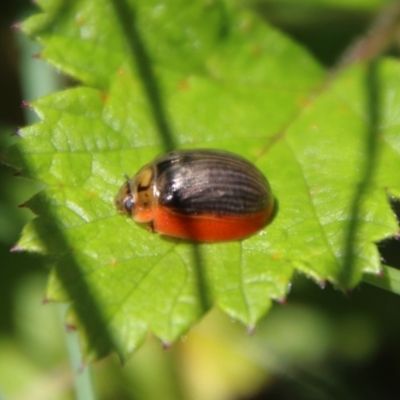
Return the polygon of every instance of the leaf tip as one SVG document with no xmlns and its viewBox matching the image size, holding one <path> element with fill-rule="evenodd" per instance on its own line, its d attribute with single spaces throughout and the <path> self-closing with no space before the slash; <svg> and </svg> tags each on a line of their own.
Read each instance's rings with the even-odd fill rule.
<svg viewBox="0 0 400 400">
<path fill-rule="evenodd" d="M 172 343 L 166 342 L 162 342 L 162 346 L 163 350 L 167 351 L 171 349 L 172 347 Z"/>
<path fill-rule="evenodd" d="M 287 303 L 287 298 L 285 297 L 280 297 L 282 298 L 278 298 L 277 301 L 279 304 L 284 305 Z"/>
<path fill-rule="evenodd" d="M 21 128 L 18 128 L 16 129 L 12 132 L 10 136 L 15 136 L 21 138 L 22 136 L 21 132 L 22 132 Z"/>
<path fill-rule="evenodd" d="M 325 289 L 326 287 L 326 280 L 317 280 L 316 283 L 321 289 Z"/>
<path fill-rule="evenodd" d="M 11 253 L 23 251 L 23 250 L 20 246 L 16 245 L 12 246 L 14 247 L 11 247 L 10 251 Z"/>
<path fill-rule="evenodd" d="M 250 336 L 254 335 L 256 328 L 256 326 L 255 325 L 251 325 L 247 327 L 247 334 Z"/>
<path fill-rule="evenodd" d="M 346 289 L 345 288 L 344 293 L 347 298 L 350 298 L 352 294 L 352 291 L 350 289 Z"/>
<path fill-rule="evenodd" d="M 22 25 L 22 23 L 20 22 L 16 22 L 11 25 L 11 29 L 18 30 L 20 30 Z"/>
</svg>

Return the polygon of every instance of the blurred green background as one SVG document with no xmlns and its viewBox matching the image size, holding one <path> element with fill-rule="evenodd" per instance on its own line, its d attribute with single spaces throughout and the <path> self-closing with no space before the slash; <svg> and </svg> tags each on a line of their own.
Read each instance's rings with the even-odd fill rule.
<svg viewBox="0 0 400 400">
<path fill-rule="evenodd" d="M 195 400 L 252 399 L 400 399 L 400 297 L 365 284 L 361 285 L 347 296 L 328 285 L 323 289 L 301 276 L 296 276 L 286 305 L 277 304 L 252 336 L 248 336 L 243 327 L 214 310 L 168 351 L 152 336 L 123 368 L 115 355 L 94 364 L 91 371 L 98 399 L 191 399 Z M 0 399 L 75 399 L 74 384 L 74 369 L 69 366 L 66 339 L 77 334 L 65 331 L 62 319 L 64 308 L 50 304 L 42 304 L 49 266 L 41 256 L 9 251 L 17 241 L 23 225 L 33 216 L 28 210 L 18 206 L 39 189 L 38 185 L 15 175 L 16 171 L 4 165 L 0 167 Z M 50 69 L 39 59 L 32 57 L 39 49 L 10 26 L 36 10 L 29 0 L 3 0 L 0 6 L 0 151 L 20 138 L 14 135 L 17 128 L 34 121 L 35 116 L 21 106 L 22 101 L 46 94 L 52 88 L 65 83 L 62 77 Z M 319 61 L 328 67 L 333 65 L 345 48 L 367 28 L 384 2 L 380 1 L 349 2 L 315 1 L 247 2 L 268 21 L 307 47 Z M 393 240 L 379 245 L 384 258 L 389 265 L 400 267 L 400 244 Z"/>
</svg>

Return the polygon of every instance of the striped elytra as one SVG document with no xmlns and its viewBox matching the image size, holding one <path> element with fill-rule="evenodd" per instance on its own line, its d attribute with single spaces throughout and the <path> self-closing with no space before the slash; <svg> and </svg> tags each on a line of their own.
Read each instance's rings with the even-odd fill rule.
<svg viewBox="0 0 400 400">
<path fill-rule="evenodd" d="M 145 166 L 131 179 L 124 184 L 114 202 L 119 212 L 127 214 L 140 223 L 148 223 L 153 231 L 164 235 L 203 242 L 211 242 L 239 240 L 251 235 L 263 228 L 270 221 L 273 211 L 274 201 L 268 181 L 255 166 L 240 156 L 225 151 L 201 149 L 203 150 L 180 150 L 167 153 L 157 158 L 151 163 Z"/>
</svg>

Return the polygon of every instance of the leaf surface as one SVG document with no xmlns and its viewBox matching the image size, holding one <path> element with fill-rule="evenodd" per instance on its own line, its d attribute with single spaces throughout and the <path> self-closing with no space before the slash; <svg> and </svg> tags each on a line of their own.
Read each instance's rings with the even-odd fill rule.
<svg viewBox="0 0 400 400">
<path fill-rule="evenodd" d="M 46 254 L 56 259 L 48 287 L 48 299 L 72 301 L 71 323 L 82 325 L 87 356 L 99 357 L 115 348 L 123 359 L 134 351 L 150 330 L 168 345 L 177 339 L 214 304 L 251 328 L 267 313 L 273 299 L 284 299 L 295 269 L 322 283 L 327 280 L 342 288 L 353 288 L 365 273 L 378 274 L 382 266 L 375 242 L 394 235 L 399 227 L 387 200 L 388 194 L 400 196 L 400 171 L 399 106 L 400 65 L 394 60 L 386 60 L 377 67 L 362 65 L 350 68 L 325 87 L 326 73 L 307 51 L 252 14 L 221 1 L 146 0 L 129 2 L 40 0 L 43 12 L 28 19 L 22 28 L 44 46 L 41 56 L 60 70 L 82 83 L 78 86 L 31 102 L 42 122 L 22 129 L 22 140 L 6 154 L 7 160 L 22 170 L 23 174 L 47 186 L 27 204 L 40 216 L 26 226 L 17 247 Z M 268 177 L 278 204 L 275 219 L 265 230 L 242 242 L 194 245 L 158 236 L 117 213 L 112 201 L 123 181 L 123 173 L 131 175 L 162 152 L 174 146 L 181 148 L 218 148 L 236 152 L 254 162 Z"/>
</svg>

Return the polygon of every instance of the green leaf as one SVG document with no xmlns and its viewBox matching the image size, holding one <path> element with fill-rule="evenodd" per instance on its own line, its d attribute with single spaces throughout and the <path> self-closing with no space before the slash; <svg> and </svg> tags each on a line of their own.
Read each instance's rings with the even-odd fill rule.
<svg viewBox="0 0 400 400">
<path fill-rule="evenodd" d="M 273 299 L 284 300 L 295 269 L 322 283 L 327 280 L 347 290 L 359 283 L 363 273 L 379 274 L 381 265 L 375 242 L 393 236 L 399 229 L 386 197 L 390 194 L 400 197 L 400 179 L 393 171 L 400 170 L 400 143 L 398 125 L 400 67 L 397 61 L 385 60 L 379 65 L 362 65 L 351 68 L 328 85 L 325 72 L 305 50 L 252 14 L 223 1 L 144 0 L 130 2 L 41 0 L 43 12 L 25 21 L 23 29 L 43 45 L 42 58 L 81 82 L 80 86 L 36 100 L 32 105 L 42 122 L 23 129 L 19 144 L 8 151 L 7 160 L 21 169 L 23 174 L 47 186 L 27 204 L 39 216 L 25 227 L 18 245 L 19 249 L 44 253 L 55 259 L 47 294 L 48 300 L 69 300 L 72 304 L 70 323 L 82 327 L 87 357 L 99 357 L 116 348 L 123 360 L 137 348 L 149 329 L 166 344 L 174 342 L 214 304 L 252 329 L 267 312 Z M 220 148 L 236 152 L 254 162 L 268 176 L 278 203 L 275 219 L 265 230 L 242 242 L 196 245 L 161 237 L 117 214 L 112 201 L 124 179 L 123 173 L 131 175 L 158 154 L 174 146 L 185 148 Z"/>
</svg>

